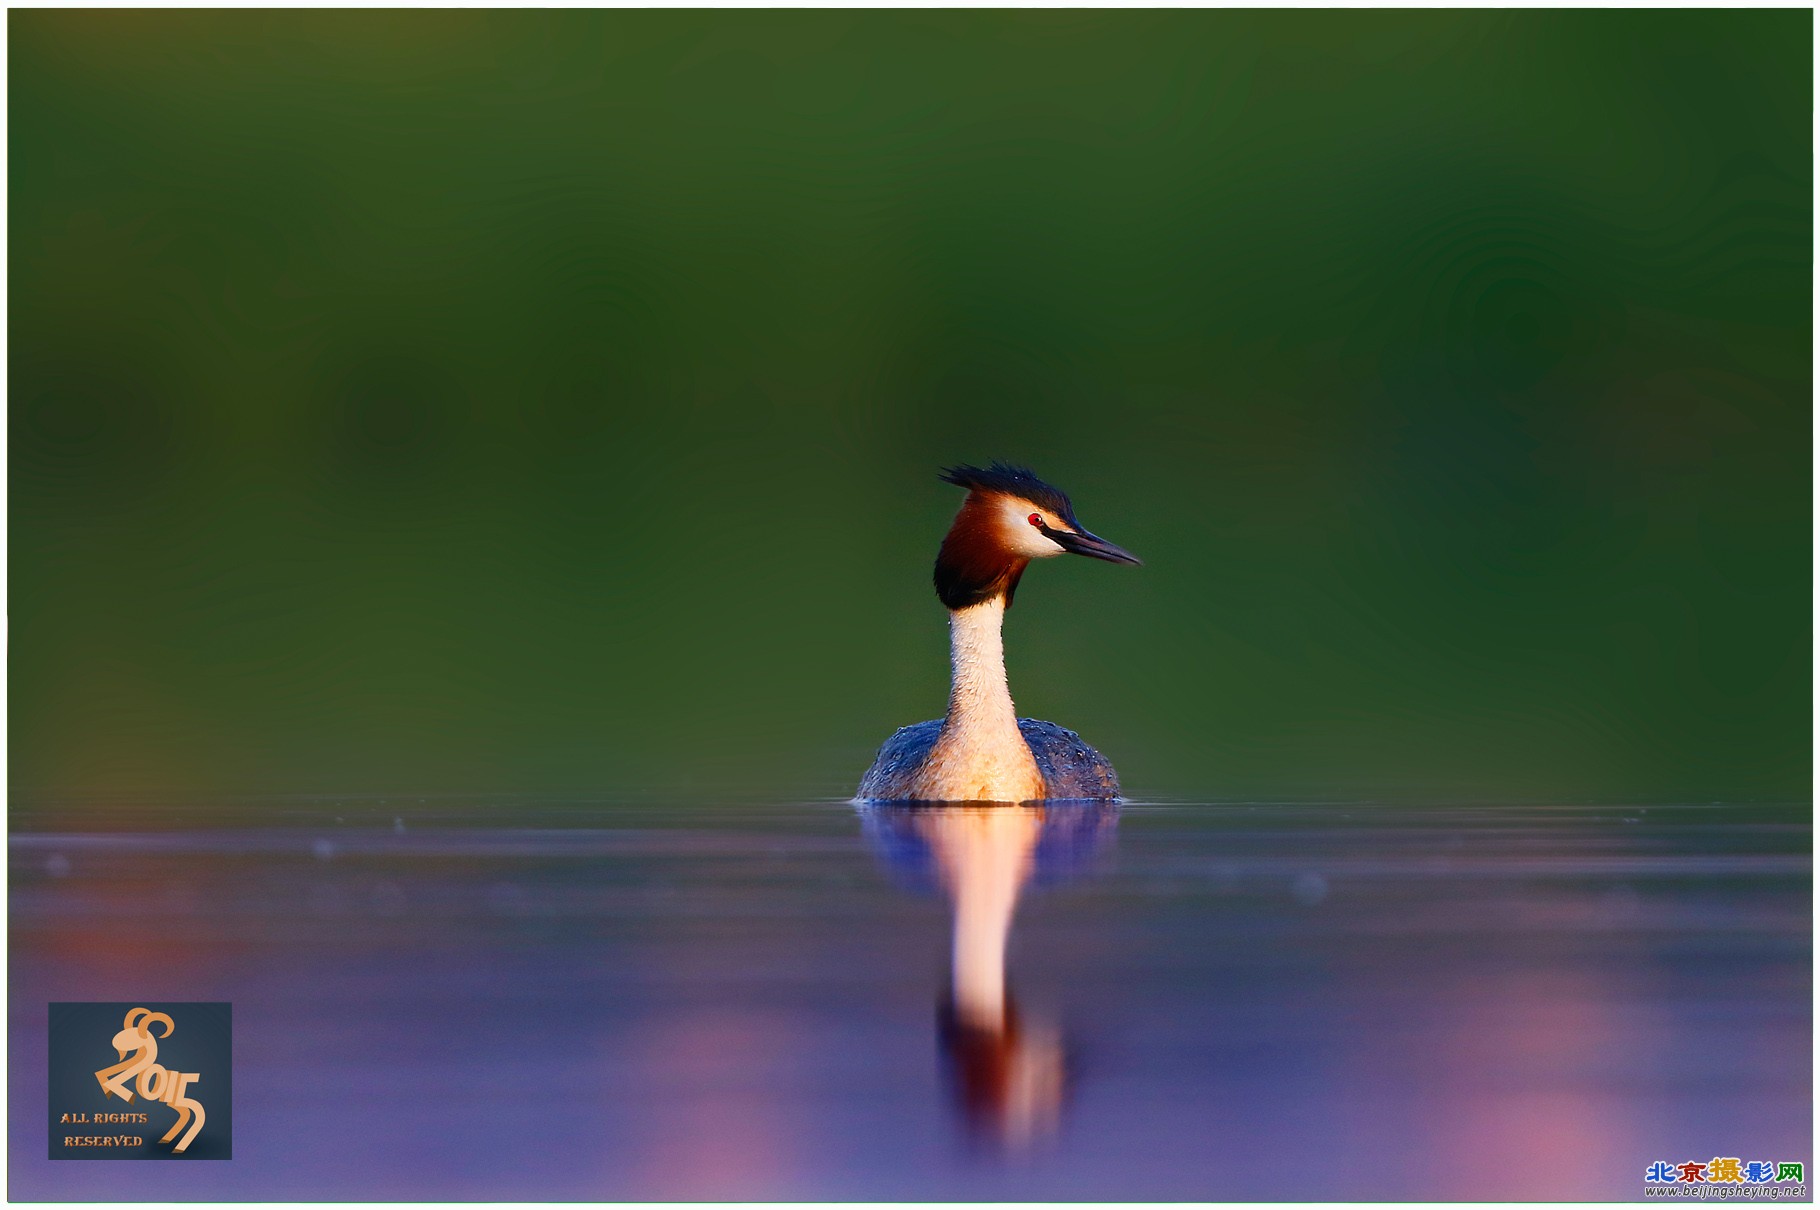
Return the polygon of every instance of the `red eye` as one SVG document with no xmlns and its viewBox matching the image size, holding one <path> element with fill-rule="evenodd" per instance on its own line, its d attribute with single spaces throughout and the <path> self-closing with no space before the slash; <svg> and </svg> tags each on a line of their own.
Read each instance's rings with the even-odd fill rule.
<svg viewBox="0 0 1820 1210">
<path fill-rule="evenodd" d="M 1042 528 L 1042 520 L 1040 514 L 1036 513 L 1031 513 L 1028 518 L 1029 523 L 1034 527 Z"/>
</svg>

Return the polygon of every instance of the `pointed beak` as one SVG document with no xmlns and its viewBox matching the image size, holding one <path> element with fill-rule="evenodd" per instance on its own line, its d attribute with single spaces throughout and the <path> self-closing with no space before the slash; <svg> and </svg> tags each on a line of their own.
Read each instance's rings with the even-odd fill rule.
<svg viewBox="0 0 1820 1210">
<path fill-rule="evenodd" d="M 1071 532 L 1049 529 L 1045 527 L 1043 533 L 1069 552 L 1117 563 L 1141 565 L 1141 560 L 1126 550 L 1084 530 Z"/>
</svg>

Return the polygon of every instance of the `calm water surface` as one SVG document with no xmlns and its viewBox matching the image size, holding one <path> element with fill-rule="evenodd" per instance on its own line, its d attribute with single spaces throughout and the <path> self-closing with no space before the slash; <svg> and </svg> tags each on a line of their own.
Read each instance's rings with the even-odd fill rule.
<svg viewBox="0 0 1820 1210">
<path fill-rule="evenodd" d="M 857 810 L 847 803 L 642 805 L 550 801 L 287 800 L 198 808 L 15 809 L 10 851 L 10 1196 L 17 1198 L 953 1199 L 1638 1198 L 1649 1163 L 1726 1156 L 1810 1162 L 1811 815 L 1806 807 L 1402 808 L 1377 805 L 1125 805 L 1121 810 Z M 150 999 L 232 1001 L 235 1015 L 234 1160 L 138 1165 L 46 1160 L 46 1002 Z"/>
</svg>

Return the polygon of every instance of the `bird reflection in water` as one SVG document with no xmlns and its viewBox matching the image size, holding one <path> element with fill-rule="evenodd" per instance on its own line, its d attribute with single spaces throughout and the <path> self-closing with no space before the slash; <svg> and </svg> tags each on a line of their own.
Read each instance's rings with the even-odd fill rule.
<svg viewBox="0 0 1820 1210">
<path fill-rule="evenodd" d="M 1059 884 L 1087 871 L 1116 830 L 1117 807 L 1108 801 L 1015 806 L 1003 804 L 865 804 L 860 807 L 867 834 L 878 854 L 900 879 L 917 889 L 940 889 L 953 908 L 952 960 L 948 990 L 938 1008 L 938 1034 L 957 1107 L 974 1139 L 1012 1150 L 1055 1132 L 1069 1089 L 1068 1045 L 1056 1025 L 1024 1016 L 1007 986 L 1006 949 L 1019 898 L 1027 887 Z"/>
</svg>

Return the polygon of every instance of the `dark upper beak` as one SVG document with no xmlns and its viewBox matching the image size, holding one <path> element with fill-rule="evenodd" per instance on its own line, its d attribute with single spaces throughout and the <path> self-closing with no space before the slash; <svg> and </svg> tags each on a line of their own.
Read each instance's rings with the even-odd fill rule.
<svg viewBox="0 0 1820 1210">
<path fill-rule="evenodd" d="M 1084 530 L 1069 532 L 1044 527 L 1042 532 L 1069 552 L 1118 563 L 1141 565 L 1141 560 L 1129 552 Z"/>
</svg>

